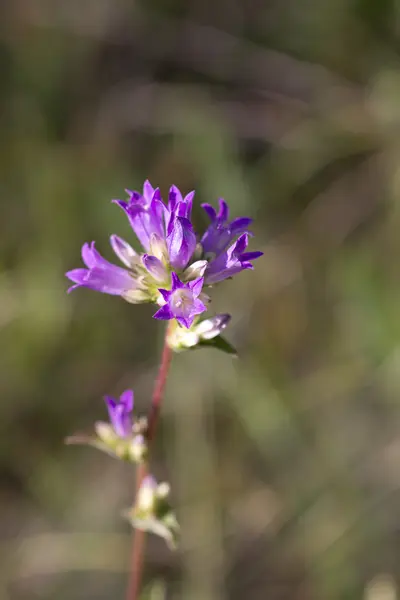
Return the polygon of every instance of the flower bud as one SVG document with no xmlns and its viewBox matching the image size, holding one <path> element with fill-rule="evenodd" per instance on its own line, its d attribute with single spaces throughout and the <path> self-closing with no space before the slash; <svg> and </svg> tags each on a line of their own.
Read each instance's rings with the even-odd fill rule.
<svg viewBox="0 0 400 600">
<path fill-rule="evenodd" d="M 135 505 L 123 514 L 135 528 L 154 533 L 154 534 L 164 538 L 171 548 L 175 548 L 179 530 L 179 526 L 168 500 L 170 492 L 170 486 L 165 482 L 158 484 L 154 478 L 150 475 L 143 480 L 137 495 Z"/>
</svg>

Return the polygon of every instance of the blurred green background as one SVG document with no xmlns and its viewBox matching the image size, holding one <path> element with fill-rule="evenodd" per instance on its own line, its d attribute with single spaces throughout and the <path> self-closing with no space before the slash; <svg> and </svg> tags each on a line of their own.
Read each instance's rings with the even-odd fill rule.
<svg viewBox="0 0 400 600">
<path fill-rule="evenodd" d="M 0 5 L 0 311 L 1 345 L 0 378 L 0 596 L 1 600 L 124 598 L 131 532 L 119 513 L 133 501 L 134 475 L 128 467 L 87 448 L 65 447 L 62 439 L 106 416 L 102 396 L 133 387 L 140 412 L 148 406 L 162 340 L 162 325 L 151 318 L 153 307 L 133 305 L 82 289 L 67 297 L 64 271 L 80 266 L 80 246 L 95 239 L 99 250 L 111 259 L 108 237 L 113 232 L 133 241 L 127 220 L 109 200 L 124 197 L 124 188 L 140 189 L 146 177 L 165 194 L 173 182 L 186 191 L 196 188 L 195 222 L 200 229 L 206 222 L 198 205 L 225 197 L 235 215 L 255 217 L 253 248 L 266 252 L 255 268 L 214 289 L 214 310 L 234 315 L 227 336 L 240 352 L 239 361 L 211 350 L 180 355 L 174 360 L 154 456 L 154 474 L 170 481 L 182 529 L 181 549 L 172 555 L 161 539 L 151 538 L 147 547 L 145 598 L 199 600 L 396 600 L 400 568 L 400 275 L 400 4 L 390 0 L 9 0 Z"/>
</svg>

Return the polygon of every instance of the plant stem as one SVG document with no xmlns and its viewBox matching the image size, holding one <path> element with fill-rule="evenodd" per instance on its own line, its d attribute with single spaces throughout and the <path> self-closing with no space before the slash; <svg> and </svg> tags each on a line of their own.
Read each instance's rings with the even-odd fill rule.
<svg viewBox="0 0 400 600">
<path fill-rule="evenodd" d="M 159 369 L 153 392 L 148 420 L 147 438 L 148 452 L 154 439 L 162 402 L 172 356 L 172 351 L 168 345 L 167 341 L 169 325 L 167 326 L 161 360 Z M 141 530 L 135 530 L 133 538 L 131 561 L 127 591 L 126 600 L 138 600 L 140 591 L 143 569 L 145 542 L 145 532 Z M 146 463 L 141 463 L 138 468 L 136 479 L 136 493 L 137 493 L 144 478 L 147 474 L 148 468 Z"/>
</svg>

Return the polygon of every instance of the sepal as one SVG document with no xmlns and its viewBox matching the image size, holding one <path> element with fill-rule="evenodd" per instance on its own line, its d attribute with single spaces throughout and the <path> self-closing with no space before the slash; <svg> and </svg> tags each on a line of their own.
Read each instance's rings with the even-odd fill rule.
<svg viewBox="0 0 400 600">
<path fill-rule="evenodd" d="M 65 439 L 66 444 L 73 445 L 85 445 L 93 447 L 117 459 L 138 464 L 144 462 L 148 454 L 148 450 L 146 438 L 147 426 L 147 418 L 141 418 L 133 421 L 132 431 L 131 435 L 124 437 L 117 435 L 111 424 L 101 421 L 95 423 L 95 432 L 92 434 L 81 434 L 71 436 Z"/>
</svg>

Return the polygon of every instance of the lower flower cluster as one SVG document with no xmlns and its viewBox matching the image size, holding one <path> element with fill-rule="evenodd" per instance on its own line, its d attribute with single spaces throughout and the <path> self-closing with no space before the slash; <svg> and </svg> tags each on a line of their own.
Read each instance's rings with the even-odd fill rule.
<svg viewBox="0 0 400 600">
<path fill-rule="evenodd" d="M 96 421 L 93 434 L 72 436 L 66 439 L 67 443 L 91 446 L 115 458 L 132 463 L 139 464 L 146 462 L 148 454 L 148 423 L 145 417 L 137 417 L 133 414 L 134 404 L 134 394 L 132 390 L 126 390 L 121 395 L 119 401 L 109 396 L 104 397 L 108 412 L 110 422 Z M 169 502 L 170 486 L 165 482 L 158 484 L 153 476 L 147 475 L 141 483 L 133 506 L 123 512 L 123 514 L 135 528 L 150 532 L 162 537 L 171 548 L 175 548 L 179 531 L 178 522 Z"/>
</svg>

